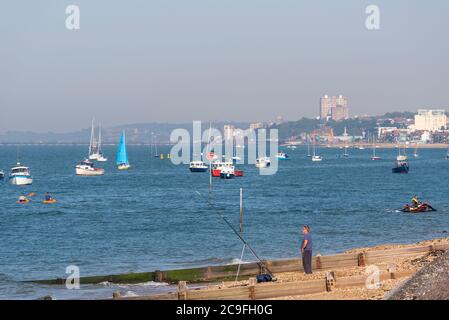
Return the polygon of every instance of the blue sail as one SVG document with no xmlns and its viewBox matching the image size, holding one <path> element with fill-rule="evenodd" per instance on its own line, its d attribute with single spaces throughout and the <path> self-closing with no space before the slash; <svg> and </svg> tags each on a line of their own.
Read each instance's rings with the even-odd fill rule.
<svg viewBox="0 0 449 320">
<path fill-rule="evenodd" d="M 121 136 L 120 143 L 118 149 L 116 164 L 118 165 L 123 164 L 129 165 L 128 154 L 127 156 L 125 137 L 125 132 L 123 131 Z"/>
</svg>

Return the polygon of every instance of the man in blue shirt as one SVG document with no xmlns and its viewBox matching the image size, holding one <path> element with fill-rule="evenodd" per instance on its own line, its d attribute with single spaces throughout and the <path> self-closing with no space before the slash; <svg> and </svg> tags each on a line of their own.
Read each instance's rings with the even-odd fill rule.
<svg viewBox="0 0 449 320">
<path fill-rule="evenodd" d="M 303 267 L 306 274 L 312 274 L 312 237 L 310 233 L 310 228 L 308 225 L 304 225 L 303 228 L 302 233 L 303 231 L 304 238 L 302 242 L 301 248 Z"/>
</svg>

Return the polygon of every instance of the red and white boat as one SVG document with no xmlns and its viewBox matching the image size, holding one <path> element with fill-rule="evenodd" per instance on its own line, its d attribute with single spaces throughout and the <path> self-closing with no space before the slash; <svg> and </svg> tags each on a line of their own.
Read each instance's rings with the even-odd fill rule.
<svg viewBox="0 0 449 320">
<path fill-rule="evenodd" d="M 233 170 L 234 174 L 234 176 L 238 177 L 242 177 L 244 174 L 243 170 L 239 170 L 235 169 L 235 167 L 232 161 L 214 161 L 212 164 L 212 176 L 215 177 L 220 177 L 223 170 L 225 171 L 229 170 Z"/>
</svg>

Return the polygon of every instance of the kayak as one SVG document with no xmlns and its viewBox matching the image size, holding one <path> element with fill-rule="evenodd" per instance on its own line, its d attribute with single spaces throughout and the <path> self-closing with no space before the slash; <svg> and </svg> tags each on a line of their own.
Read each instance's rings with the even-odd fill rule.
<svg viewBox="0 0 449 320">
<path fill-rule="evenodd" d="M 408 205 L 404 206 L 404 208 L 400 211 L 410 213 L 416 213 L 427 212 L 438 211 L 429 204 L 425 203 L 423 203 L 416 207 L 413 207 Z"/>
<path fill-rule="evenodd" d="M 55 203 L 58 201 L 56 199 L 53 199 L 49 200 L 45 200 L 41 203 L 46 204 L 50 204 Z"/>
</svg>

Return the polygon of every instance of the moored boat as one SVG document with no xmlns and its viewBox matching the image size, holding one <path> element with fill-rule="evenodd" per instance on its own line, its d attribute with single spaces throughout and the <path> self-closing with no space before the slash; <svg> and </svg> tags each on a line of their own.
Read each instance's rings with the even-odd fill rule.
<svg viewBox="0 0 449 320">
<path fill-rule="evenodd" d="M 220 161 L 213 161 L 212 164 L 212 172 L 211 172 L 213 177 L 220 177 L 220 175 L 222 170 L 228 168 L 233 168 L 234 171 L 234 165 L 232 161 L 224 161 L 226 162 Z"/>
<path fill-rule="evenodd" d="M 95 176 L 104 175 L 105 171 L 104 169 L 100 168 L 95 168 L 93 162 L 89 161 L 89 159 L 85 159 L 85 160 L 76 165 L 75 169 L 76 175 L 87 176 Z"/>
<path fill-rule="evenodd" d="M 256 162 L 255 166 L 260 169 L 261 168 L 265 168 L 270 167 L 271 163 L 271 162 L 270 158 L 265 156 L 266 157 L 261 157 L 257 159 L 256 158 Z"/>
<path fill-rule="evenodd" d="M 209 167 L 202 161 L 192 161 L 191 163 L 190 161 L 190 166 L 189 168 L 191 172 L 204 172 L 208 171 Z"/>
<path fill-rule="evenodd" d="M 280 152 L 278 154 L 277 152 L 276 158 L 280 160 L 289 160 L 290 158 L 286 153 Z"/>
<path fill-rule="evenodd" d="M 392 169 L 392 172 L 395 173 L 401 173 L 406 174 L 408 173 L 410 168 L 409 167 L 408 163 L 405 161 L 396 161 L 395 165 Z"/>
<path fill-rule="evenodd" d="M 118 149 L 116 163 L 118 170 L 126 170 L 130 168 L 130 164 L 129 161 L 126 146 L 126 142 L 125 133 L 123 130 L 121 137 Z"/>
<path fill-rule="evenodd" d="M 11 168 L 9 179 L 10 183 L 14 185 L 30 185 L 33 183 L 33 179 L 31 175 L 30 170 L 28 167 L 23 166 L 18 162 L 16 167 Z"/>
<path fill-rule="evenodd" d="M 231 167 L 225 167 L 221 170 L 220 174 L 220 178 L 225 179 L 230 179 L 234 177 L 235 175 L 235 170 L 233 166 Z"/>
<path fill-rule="evenodd" d="M 91 134 L 89 148 L 89 154 L 88 159 L 91 160 L 99 160 L 97 159 L 101 156 L 100 155 L 98 148 L 98 143 L 95 139 L 94 134 L 95 136 L 94 119 L 92 119 L 91 130 Z"/>
</svg>

